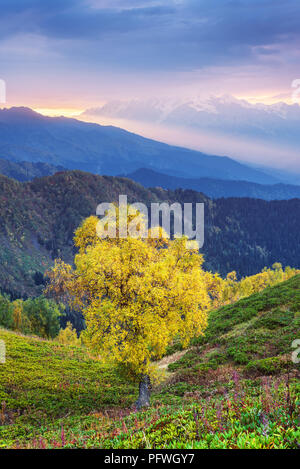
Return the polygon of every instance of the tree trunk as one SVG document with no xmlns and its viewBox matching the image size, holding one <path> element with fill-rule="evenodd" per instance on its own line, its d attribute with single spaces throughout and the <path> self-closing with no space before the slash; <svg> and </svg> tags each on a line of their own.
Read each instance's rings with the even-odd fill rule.
<svg viewBox="0 0 300 469">
<path fill-rule="evenodd" d="M 139 395 L 138 399 L 135 404 L 137 409 L 139 410 L 144 407 L 149 407 L 150 405 L 150 394 L 151 386 L 150 377 L 147 375 L 143 375 L 139 384 Z"/>
</svg>

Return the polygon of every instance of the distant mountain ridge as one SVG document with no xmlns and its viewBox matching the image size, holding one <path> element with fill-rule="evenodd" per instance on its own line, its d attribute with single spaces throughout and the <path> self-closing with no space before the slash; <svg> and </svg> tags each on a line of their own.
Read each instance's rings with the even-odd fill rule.
<svg viewBox="0 0 300 469">
<path fill-rule="evenodd" d="M 40 162 L 49 164 L 53 166 L 62 166 L 68 169 L 76 169 L 91 172 L 95 174 L 104 174 L 113 175 L 130 173 L 142 167 L 148 168 L 160 172 L 189 178 L 194 177 L 211 177 L 220 179 L 243 180 L 266 184 L 272 184 L 278 182 L 277 178 L 266 174 L 262 171 L 244 165 L 230 158 L 210 155 L 180 147 L 172 146 L 142 137 L 116 127 L 100 125 L 63 117 L 45 117 L 27 108 L 0 109 L 0 156 L 12 162 L 26 161 L 35 163 Z"/>
<path fill-rule="evenodd" d="M 125 177 L 141 184 L 147 188 L 156 187 L 160 187 L 173 190 L 178 189 L 191 189 L 203 193 L 212 199 L 234 197 L 244 197 L 257 198 L 265 200 L 287 200 L 295 198 L 300 198 L 300 186 L 279 183 L 274 185 L 263 185 L 245 181 L 217 180 L 219 179 L 204 178 L 194 179 L 182 178 L 161 173 L 145 168 L 141 168 L 134 172 L 127 175 L 120 175 L 120 177 Z M 55 166 L 40 162 L 34 163 L 25 161 L 19 162 L 12 162 L 0 158 L 0 174 L 7 176 L 21 182 L 31 181 L 36 178 L 44 177 L 53 175 L 58 172 L 65 171 L 65 167 Z"/>
<path fill-rule="evenodd" d="M 282 142 L 288 143 L 292 138 L 299 146 L 300 138 L 298 130 L 300 121 L 300 107 L 297 103 L 291 104 L 280 102 L 269 105 L 261 103 L 253 104 L 244 99 L 239 99 L 230 95 L 187 98 L 138 99 L 126 100 L 112 100 L 99 107 L 92 108 L 85 111 L 86 116 L 101 116 L 124 119 L 141 120 L 163 124 L 170 124 L 202 130 L 221 130 L 231 135 L 244 135 L 252 138 L 259 137 L 266 137 L 271 142 L 276 138 L 277 143 Z"/>
<path fill-rule="evenodd" d="M 146 168 L 142 168 L 134 172 L 123 176 L 141 184 L 145 187 L 149 188 L 154 187 L 160 187 L 171 190 L 180 189 L 191 189 L 203 193 L 212 199 L 234 197 L 246 197 L 267 200 L 286 200 L 296 198 L 300 198 L 300 186 L 279 183 L 274 185 L 265 185 L 244 181 L 239 181 L 221 180 L 209 178 L 189 179 L 172 176 L 156 172 Z"/>
<path fill-rule="evenodd" d="M 218 96 L 209 96 L 201 95 L 186 97 L 171 97 L 166 96 L 154 99 L 146 97 L 138 99 L 120 100 L 111 100 L 100 106 L 85 111 L 84 117 L 95 120 L 108 119 L 130 123 L 138 122 L 140 126 L 144 125 L 156 128 L 158 133 L 163 129 L 174 133 L 174 137 L 179 141 L 190 140 L 197 149 L 201 144 L 201 151 L 217 154 L 228 154 L 237 160 L 245 162 L 250 160 L 258 165 L 265 161 L 266 167 L 281 162 L 288 162 L 285 169 L 295 173 L 295 177 L 284 180 L 280 177 L 281 181 L 290 184 L 298 184 L 300 180 L 300 164 L 298 156 L 300 145 L 300 107 L 298 103 L 290 104 L 283 102 L 268 105 L 260 103 L 254 103 L 228 95 Z M 279 168 L 285 167 L 280 163 Z"/>
<path fill-rule="evenodd" d="M 38 163 L 27 162 L 29 161 L 14 162 L 3 159 L 0 158 L 0 174 L 7 176 L 7 177 L 15 179 L 21 182 L 29 181 L 37 177 L 43 177 L 52 175 L 59 171 L 63 171 L 65 168 L 58 166 L 54 166 L 46 163 L 36 162 Z"/>
</svg>

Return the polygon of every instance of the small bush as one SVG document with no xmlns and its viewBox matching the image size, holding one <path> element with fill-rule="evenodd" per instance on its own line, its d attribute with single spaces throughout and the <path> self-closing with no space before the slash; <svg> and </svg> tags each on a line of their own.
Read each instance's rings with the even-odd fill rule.
<svg viewBox="0 0 300 469">
<path fill-rule="evenodd" d="M 75 329 L 73 327 L 71 323 L 72 322 L 67 322 L 66 328 L 65 329 L 61 329 L 57 337 L 57 341 L 62 344 L 65 345 L 79 345 L 81 344 L 81 340 L 77 337 L 77 333 Z"/>
<path fill-rule="evenodd" d="M 281 357 L 273 357 L 257 360 L 251 360 L 246 367 L 246 370 L 252 372 L 259 372 L 268 375 L 280 374 L 281 372 L 290 368 L 291 364 L 285 360 Z"/>
</svg>

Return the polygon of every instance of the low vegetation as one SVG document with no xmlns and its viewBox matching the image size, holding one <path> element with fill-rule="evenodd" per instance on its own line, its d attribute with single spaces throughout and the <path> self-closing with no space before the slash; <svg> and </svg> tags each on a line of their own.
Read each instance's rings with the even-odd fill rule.
<svg viewBox="0 0 300 469">
<path fill-rule="evenodd" d="M 86 349 L 76 346 L 67 346 L 33 337 L 28 337 L 0 329 L 0 339 L 6 343 L 6 364 L 0 364 L 0 401 L 2 410 L 0 412 L 0 447 L 16 445 L 16 441 L 30 438 L 40 432 L 42 433 L 60 417 L 81 416 L 99 410 L 103 410 L 107 407 L 128 407 L 133 401 L 133 389 L 130 383 L 125 385 L 110 366 L 104 364 L 94 357 L 90 357 Z"/>
<path fill-rule="evenodd" d="M 114 368 L 91 356 L 83 346 L 64 346 L 56 342 L 23 336 L 0 329 L 0 340 L 4 340 L 7 346 L 7 363 L 0 366 L 0 400 L 2 407 L 0 414 L 0 447 L 53 448 L 195 448 L 274 448 L 297 449 L 300 444 L 299 415 L 300 402 L 299 365 L 291 361 L 293 340 L 299 339 L 300 313 L 300 275 L 212 312 L 209 316 L 209 323 L 204 338 L 194 339 L 193 348 L 176 362 L 171 364 L 165 377 L 152 391 L 152 408 L 137 413 L 133 406 L 138 391 L 119 376 Z M 169 350 L 170 355 L 180 347 L 175 342 Z"/>
</svg>

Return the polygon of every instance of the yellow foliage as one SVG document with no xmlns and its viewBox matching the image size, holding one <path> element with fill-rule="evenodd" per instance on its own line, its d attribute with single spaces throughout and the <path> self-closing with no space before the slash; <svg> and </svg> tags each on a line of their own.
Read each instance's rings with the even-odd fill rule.
<svg viewBox="0 0 300 469">
<path fill-rule="evenodd" d="M 23 301 L 21 300 L 15 300 L 13 303 L 13 330 L 20 332 L 22 330 L 23 314 Z"/>
<path fill-rule="evenodd" d="M 132 230 L 134 215 L 127 210 L 128 227 L 124 237 L 118 236 L 126 230 L 124 222 L 115 225 L 116 238 L 106 236 L 110 221 L 119 221 L 121 215 L 117 207 L 105 215 L 105 220 L 100 223 L 98 217 L 90 217 L 84 221 L 75 233 L 75 243 L 79 251 L 75 258 L 75 269 L 61 261 L 56 261 L 54 268 L 49 274 L 50 280 L 48 291 L 66 300 L 74 308 L 82 310 L 87 328 L 83 335 L 85 343 L 103 358 L 124 368 L 133 376 L 149 375 L 153 376 L 152 361 L 163 356 L 167 348 L 176 336 L 185 348 L 193 337 L 201 335 L 207 326 L 207 315 L 209 310 L 234 301 L 285 280 L 300 272 L 295 269 L 287 268 L 283 270 L 281 264 L 274 264 L 273 269 L 265 269 L 259 274 L 237 281 L 236 272 L 230 272 L 224 280 L 218 274 L 202 271 L 203 258 L 195 245 L 193 250 L 188 249 L 186 237 L 170 240 L 161 228 L 156 228 L 157 238 L 135 236 L 137 231 L 146 233 L 143 217 L 139 216 L 139 229 Z M 64 340 L 70 333 L 70 327 L 60 333 L 60 340 Z"/>
<path fill-rule="evenodd" d="M 236 276 L 236 272 L 232 272 L 228 274 L 225 280 L 218 278 L 220 283 L 218 291 L 218 298 L 213 301 L 213 306 L 216 307 L 237 301 L 242 298 L 249 296 L 260 291 L 269 286 L 273 286 L 290 278 L 300 273 L 298 269 L 287 267 L 283 270 L 281 263 L 274 263 L 271 269 L 265 267 L 260 273 L 247 277 L 245 277 L 238 281 Z"/>
<path fill-rule="evenodd" d="M 66 328 L 64 329 L 60 329 L 60 331 L 58 335 L 56 340 L 60 343 L 66 345 L 80 345 L 81 343 L 80 339 L 77 336 L 76 330 L 72 326 L 71 322 L 67 322 Z"/>
<path fill-rule="evenodd" d="M 51 280 L 50 290 L 67 296 L 70 304 L 77 307 L 81 307 L 85 318 L 87 329 L 84 335 L 90 346 L 104 358 L 125 366 L 136 376 L 152 373 L 151 360 L 162 356 L 175 337 L 179 337 L 183 346 L 187 346 L 191 338 L 202 334 L 207 324 L 207 313 L 212 303 L 207 290 L 207 274 L 202 269 L 203 257 L 196 250 L 187 250 L 187 240 L 183 238 L 172 241 L 165 239 L 161 230 L 157 239 L 132 237 L 120 238 L 99 238 L 95 233 L 98 218 L 90 216 L 78 229 L 75 236 L 75 241 L 80 253 L 76 255 L 74 270 L 60 260 L 49 275 Z"/>
</svg>

